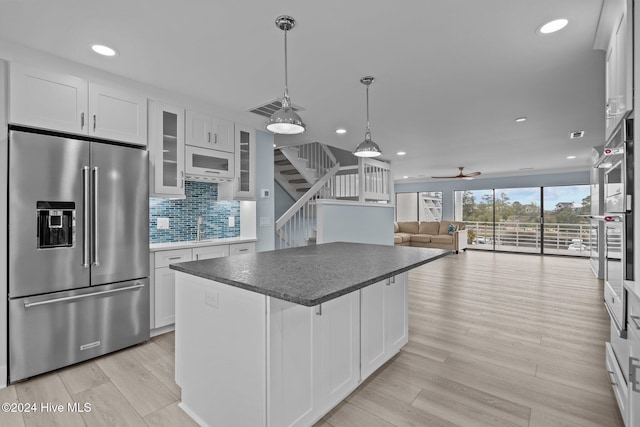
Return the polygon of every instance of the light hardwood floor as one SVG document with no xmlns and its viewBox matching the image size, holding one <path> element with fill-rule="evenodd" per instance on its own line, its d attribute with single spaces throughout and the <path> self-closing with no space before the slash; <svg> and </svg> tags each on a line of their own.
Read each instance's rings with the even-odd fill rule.
<svg viewBox="0 0 640 427">
<path fill-rule="evenodd" d="M 604 345 L 609 333 L 608 318 L 602 303 L 602 282 L 595 279 L 584 259 L 469 252 L 447 257 L 414 270 L 409 275 L 410 340 L 403 350 L 318 423 L 316 427 L 434 426 L 623 427 L 610 386 L 604 363 Z M 181 392 L 173 380 L 174 335 L 170 333 L 155 338 L 146 343 L 91 361 L 34 378 L 0 390 L 0 402 L 42 402 L 91 404 L 91 413 L 48 413 L 0 414 L 0 426 L 185 426 L 196 425 L 177 406 Z"/>
</svg>

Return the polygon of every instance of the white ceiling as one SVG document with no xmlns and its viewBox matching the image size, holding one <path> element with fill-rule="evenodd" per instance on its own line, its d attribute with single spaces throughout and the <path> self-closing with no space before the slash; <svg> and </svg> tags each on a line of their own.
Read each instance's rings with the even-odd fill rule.
<svg viewBox="0 0 640 427">
<path fill-rule="evenodd" d="M 143 82 L 195 97 L 239 112 L 283 96 L 283 33 L 273 24 L 277 15 L 290 14 L 298 24 L 289 34 L 289 88 L 293 103 L 304 108 L 301 114 L 309 129 L 302 137 L 277 137 L 279 145 L 302 141 L 319 141 L 351 151 L 364 137 L 366 123 L 365 88 L 358 80 L 367 74 L 377 78 L 370 89 L 371 135 L 394 165 L 396 178 L 457 174 L 457 166 L 465 166 L 465 171 L 481 171 L 486 177 L 588 169 L 590 147 L 604 144 L 604 51 L 592 49 L 603 0 L 470 0 L 373 2 L 369 0 L 279 1 L 152 0 L 102 1 L 0 0 L 0 39 L 18 43 Z M 542 23 L 563 16 L 570 24 L 558 33 L 543 36 L 535 31 Z M 88 46 L 97 41 L 118 49 L 119 56 L 108 59 L 93 54 Z M 569 131 L 585 130 L 585 138 L 570 141 Z M 349 130 L 344 136 L 335 134 L 337 126 Z M 529 117 L 525 123 L 513 122 L 519 116 Z M 401 158 L 394 153 L 402 150 L 409 154 Z"/>
</svg>

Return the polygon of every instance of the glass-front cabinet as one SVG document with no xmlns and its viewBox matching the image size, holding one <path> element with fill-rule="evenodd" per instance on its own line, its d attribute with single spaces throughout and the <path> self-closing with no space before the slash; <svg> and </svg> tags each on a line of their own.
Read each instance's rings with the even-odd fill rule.
<svg viewBox="0 0 640 427">
<path fill-rule="evenodd" d="M 235 199 L 255 200 L 256 196 L 255 181 L 256 159 L 256 142 L 255 129 L 247 126 L 236 124 L 235 129 L 235 152 L 236 174 L 234 185 Z"/>
<path fill-rule="evenodd" d="M 184 110 L 179 108 L 157 102 L 149 101 L 149 110 L 154 112 L 149 117 L 153 120 L 152 127 L 151 146 L 153 150 L 153 166 L 152 177 L 153 185 L 151 195 L 164 196 L 184 196 Z"/>
</svg>

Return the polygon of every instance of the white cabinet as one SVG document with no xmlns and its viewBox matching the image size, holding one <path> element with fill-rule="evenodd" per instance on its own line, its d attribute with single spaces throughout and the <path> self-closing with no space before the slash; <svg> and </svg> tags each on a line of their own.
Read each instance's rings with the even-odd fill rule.
<svg viewBox="0 0 640 427">
<path fill-rule="evenodd" d="M 155 314 L 153 324 L 154 328 L 158 328 L 175 323 L 175 272 L 169 268 L 170 264 L 182 262 L 191 261 L 192 255 L 190 249 L 181 249 L 168 251 L 156 252 L 154 256 L 154 292 L 154 310 Z"/>
<path fill-rule="evenodd" d="M 227 120 L 216 118 L 209 114 L 191 110 L 186 110 L 186 144 L 199 147 L 230 152 L 234 152 L 235 147 L 234 142 L 234 126 L 233 122 Z"/>
<path fill-rule="evenodd" d="M 321 304 L 316 311 L 321 336 L 320 341 L 320 408 L 329 409 L 342 400 L 352 391 L 356 388 L 360 380 L 360 304 L 358 291 Z"/>
<path fill-rule="evenodd" d="M 202 246 L 197 246 L 192 248 L 156 251 L 150 255 L 150 264 L 152 269 L 151 284 L 152 293 L 151 308 L 152 317 L 151 322 L 152 328 L 159 328 L 173 324 L 175 320 L 175 271 L 169 268 L 170 264 L 216 258 L 239 254 L 255 252 L 255 242 Z"/>
<path fill-rule="evenodd" d="M 313 307 L 307 307 L 269 297 L 268 310 L 269 333 L 267 337 L 267 347 L 269 352 L 268 379 L 268 402 L 269 406 L 267 412 L 269 426 L 307 426 L 312 424 L 318 417 L 320 392 L 319 362 L 316 358 L 316 353 L 320 348 L 319 324 Z"/>
<path fill-rule="evenodd" d="M 255 253 L 256 251 L 256 244 L 253 242 L 248 242 L 250 243 L 246 243 L 232 244 L 230 246 L 230 255 L 235 255 L 251 253 Z"/>
<path fill-rule="evenodd" d="M 186 164 L 185 168 L 187 177 L 194 177 L 192 176 L 202 177 L 213 181 L 221 179 L 229 181 L 234 178 L 235 161 L 233 153 L 226 152 L 208 149 L 192 146 L 186 146 L 185 152 Z"/>
<path fill-rule="evenodd" d="M 165 197 L 170 196 L 177 197 L 184 196 L 184 128 L 183 109 L 149 100 L 150 155 L 151 163 L 150 167 L 151 196 Z"/>
<path fill-rule="evenodd" d="M 629 332 L 628 340 L 630 349 L 629 366 L 628 397 L 628 426 L 640 426 L 640 338 L 635 331 Z M 637 328 L 638 325 L 633 325 Z M 614 390 L 616 389 L 614 385 Z"/>
<path fill-rule="evenodd" d="M 633 69 L 632 16 L 633 12 L 632 0 L 618 0 L 606 3 L 606 6 L 616 10 L 609 14 L 613 24 L 608 41 L 608 46 L 606 50 L 606 65 L 605 69 L 606 77 L 606 83 L 605 87 L 606 99 L 605 137 L 607 141 L 620 122 L 633 108 Z"/>
<path fill-rule="evenodd" d="M 10 81 L 10 121 L 16 124 L 77 134 L 88 135 L 142 145 L 147 145 L 147 109 L 146 98 L 134 92 L 119 90 L 108 86 L 96 84 L 80 78 L 20 64 L 12 63 Z"/>
<path fill-rule="evenodd" d="M 360 378 L 359 371 L 359 295 L 357 291 L 327 302 L 315 307 L 307 307 L 272 298 L 269 303 L 269 334 L 268 338 L 269 358 L 269 396 L 268 425 L 281 426 L 305 426 L 310 425 L 329 409 L 343 399 L 357 387 Z"/>
<path fill-rule="evenodd" d="M 147 101 L 145 97 L 132 93 L 93 83 L 89 83 L 89 111 L 90 117 L 89 134 L 103 138 L 129 142 L 141 145 L 147 145 Z"/>
<path fill-rule="evenodd" d="M 199 247 L 192 249 L 193 260 L 200 260 L 218 258 L 229 256 L 229 245 L 217 245 L 215 246 L 211 246 Z"/>
<path fill-rule="evenodd" d="M 408 342 L 407 282 L 407 275 L 404 273 L 361 289 L 361 379 L 365 379 L 376 370 L 394 354 L 398 352 L 401 347 Z"/>
<path fill-rule="evenodd" d="M 87 106 L 88 92 L 87 81 L 70 75 L 56 73 L 11 62 L 10 75 L 10 122 L 17 124 L 72 133 L 87 133 L 89 119 Z"/>
<path fill-rule="evenodd" d="M 256 195 L 255 184 L 256 156 L 256 142 L 255 129 L 245 126 L 236 124 L 235 129 L 235 142 L 236 146 L 235 151 L 236 176 L 234 188 L 234 199 L 243 200 L 255 200 Z"/>
</svg>

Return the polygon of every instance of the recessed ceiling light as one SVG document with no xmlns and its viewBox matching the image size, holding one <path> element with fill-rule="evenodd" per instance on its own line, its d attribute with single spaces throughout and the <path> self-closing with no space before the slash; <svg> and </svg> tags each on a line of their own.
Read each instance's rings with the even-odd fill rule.
<svg viewBox="0 0 640 427">
<path fill-rule="evenodd" d="M 564 28 L 568 23 L 568 19 L 560 18 L 562 19 L 557 19 L 549 22 L 543 25 L 539 28 L 539 32 L 543 34 L 548 34 L 556 32 Z"/>
<path fill-rule="evenodd" d="M 110 56 L 115 56 L 119 53 L 116 50 L 110 47 L 103 45 L 97 44 L 93 44 L 91 47 L 93 51 L 101 55 L 112 57 Z"/>
<path fill-rule="evenodd" d="M 345 134 L 347 132 L 346 129 L 342 128 L 338 128 L 337 130 L 336 128 L 336 133 L 339 134 Z"/>
<path fill-rule="evenodd" d="M 399 156 L 403 156 L 406 155 L 406 152 L 402 151 L 401 151 L 397 152 L 398 157 Z"/>
<path fill-rule="evenodd" d="M 572 160 L 570 159 L 574 159 L 577 157 L 574 155 L 569 155 L 571 156 L 567 156 L 567 159 Z"/>
<path fill-rule="evenodd" d="M 410 177 L 408 176 L 403 176 L 403 179 L 407 179 Z"/>
<path fill-rule="evenodd" d="M 515 119 L 515 122 L 523 122 L 527 120 L 527 118 L 525 117 L 519 117 Z"/>
</svg>

